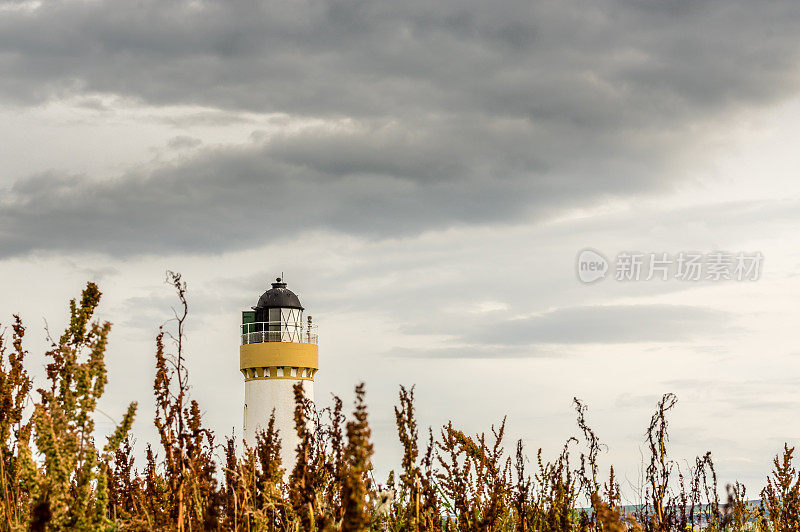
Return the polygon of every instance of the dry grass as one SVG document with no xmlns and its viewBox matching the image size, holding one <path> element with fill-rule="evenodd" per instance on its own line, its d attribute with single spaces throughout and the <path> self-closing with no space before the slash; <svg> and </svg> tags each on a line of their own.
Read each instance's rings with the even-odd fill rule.
<svg viewBox="0 0 800 532">
<path fill-rule="evenodd" d="M 395 415 L 403 456 L 398 470 L 379 486 L 372 476 L 372 444 L 364 384 L 355 388 L 355 408 L 350 417 L 344 416 L 342 399 L 334 398 L 332 407 L 319 410 L 295 387 L 298 464 L 281 464 L 281 440 L 272 418 L 252 449 L 239 450 L 232 436 L 220 445 L 203 425 L 198 403 L 189 397 L 183 338 L 188 309 L 186 286 L 179 274 L 167 274 L 180 303 L 171 326 L 160 330 L 156 338 L 154 390 L 159 444 L 147 446 L 144 467 L 137 468 L 128 435 L 137 404 L 132 402 L 121 424 L 102 448 L 95 443 L 93 415 L 106 383 L 104 356 L 110 324 L 91 320 L 102 295 L 90 282 L 79 301 L 70 302 L 70 324 L 48 352 L 47 384 L 34 399 L 23 346 L 25 329 L 17 316 L 11 326 L 10 345 L 0 336 L 0 528 L 6 530 L 30 529 L 303 531 L 307 530 L 468 531 L 659 531 L 692 529 L 789 531 L 800 529 L 800 478 L 792 464 L 794 449 L 787 446 L 775 460 L 758 508 L 748 504 L 743 485 L 728 486 L 726 503 L 719 502 L 716 474 L 710 452 L 702 455 L 684 472 L 668 453 L 668 413 L 678 400 L 669 393 L 660 400 L 644 438 L 647 450 L 638 510 L 625 515 L 613 466 L 606 475 L 599 470 L 598 457 L 606 449 L 587 421 L 587 406 L 575 399 L 579 439 L 570 437 L 557 457 L 548 462 L 538 450 L 531 475 L 522 441 L 515 442 L 513 456 L 505 452 L 505 420 L 485 434 L 469 435 L 449 423 L 436 432 L 429 429 L 421 442 L 412 389 L 401 387 Z"/>
</svg>

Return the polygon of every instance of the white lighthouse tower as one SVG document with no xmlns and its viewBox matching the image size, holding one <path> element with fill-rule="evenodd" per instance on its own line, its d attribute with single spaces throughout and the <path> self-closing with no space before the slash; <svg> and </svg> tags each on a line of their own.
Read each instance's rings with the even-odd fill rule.
<svg viewBox="0 0 800 532">
<path fill-rule="evenodd" d="M 243 433 L 245 441 L 251 448 L 255 446 L 257 433 L 265 429 L 274 410 L 276 428 L 282 441 L 281 454 L 284 469 L 289 473 L 293 469 L 296 458 L 295 451 L 298 441 L 295 427 L 294 414 L 295 405 L 293 387 L 297 383 L 302 383 L 307 398 L 313 400 L 314 377 L 318 369 L 318 356 L 317 335 L 309 315 L 307 322 L 303 321 L 303 308 L 297 295 L 287 288 L 280 277 L 259 299 L 257 305 L 242 313 L 240 359 L 240 368 L 245 380 L 244 419 Z"/>
</svg>

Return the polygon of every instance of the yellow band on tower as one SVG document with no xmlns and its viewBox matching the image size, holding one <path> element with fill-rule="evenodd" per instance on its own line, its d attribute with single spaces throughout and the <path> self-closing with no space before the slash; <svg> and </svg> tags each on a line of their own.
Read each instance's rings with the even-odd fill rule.
<svg viewBox="0 0 800 532">
<path fill-rule="evenodd" d="M 318 346 L 313 344 L 289 342 L 265 342 L 242 345 L 240 349 L 240 369 L 272 367 L 292 367 L 318 369 Z"/>
</svg>

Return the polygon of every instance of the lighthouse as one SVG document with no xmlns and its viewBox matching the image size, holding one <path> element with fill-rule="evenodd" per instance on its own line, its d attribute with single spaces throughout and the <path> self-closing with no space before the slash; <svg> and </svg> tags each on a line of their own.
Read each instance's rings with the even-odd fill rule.
<svg viewBox="0 0 800 532">
<path fill-rule="evenodd" d="M 288 288 L 281 278 L 277 278 L 268 290 L 261 295 L 256 306 L 242 312 L 240 358 L 240 369 L 244 377 L 245 394 L 244 399 L 243 432 L 244 441 L 252 448 L 256 445 L 256 435 L 267 428 L 270 417 L 274 411 L 276 428 L 282 441 L 281 456 L 284 468 L 290 472 L 295 464 L 295 450 L 298 443 L 294 418 L 294 385 L 299 383 L 303 386 L 306 397 L 313 400 L 313 390 L 314 378 L 319 366 L 316 327 L 312 324 L 310 315 L 305 322 L 303 316 L 304 309 L 297 295 Z"/>
</svg>

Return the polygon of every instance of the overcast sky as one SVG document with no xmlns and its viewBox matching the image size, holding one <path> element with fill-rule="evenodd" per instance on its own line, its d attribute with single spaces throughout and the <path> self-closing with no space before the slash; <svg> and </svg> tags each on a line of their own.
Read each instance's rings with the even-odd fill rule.
<svg viewBox="0 0 800 532">
<path fill-rule="evenodd" d="M 739 478 L 756 494 L 783 442 L 798 443 L 800 244 L 800 63 L 800 3 L 721 0 L 704 2 L 452 1 L 32 1 L 0 1 L 0 322 L 19 312 L 29 327 L 29 348 L 38 385 L 43 381 L 44 322 L 57 332 L 66 322 L 67 302 L 91 279 L 105 292 L 100 314 L 114 323 L 108 360 L 110 385 L 101 409 L 118 420 L 129 400 L 141 401 L 135 429 L 140 445 L 152 436 L 153 338 L 176 301 L 163 281 L 165 269 L 181 271 L 189 284 L 188 360 L 193 393 L 219 436 L 240 430 L 243 380 L 238 370 L 238 319 L 281 272 L 320 327 L 320 370 L 315 382 L 318 402 L 324 405 L 332 392 L 351 400 L 353 385 L 366 380 L 380 474 L 399 464 L 392 407 L 399 384 L 416 385 L 421 422 L 436 427 L 450 419 L 469 432 L 484 431 L 507 415 L 510 435 L 552 457 L 576 430 L 570 401 L 576 395 L 589 404 L 589 421 L 610 450 L 603 458 L 629 481 L 626 493 L 633 497 L 645 428 L 659 395 L 673 391 L 680 398 L 671 423 L 674 457 L 687 461 L 711 449 L 722 483 Z M 619 252 L 718 252 L 763 254 L 759 281 L 615 281 L 613 260 Z M 607 279 L 586 286 L 576 278 L 576 257 L 583 248 L 597 249 L 613 263 Z"/>
</svg>

